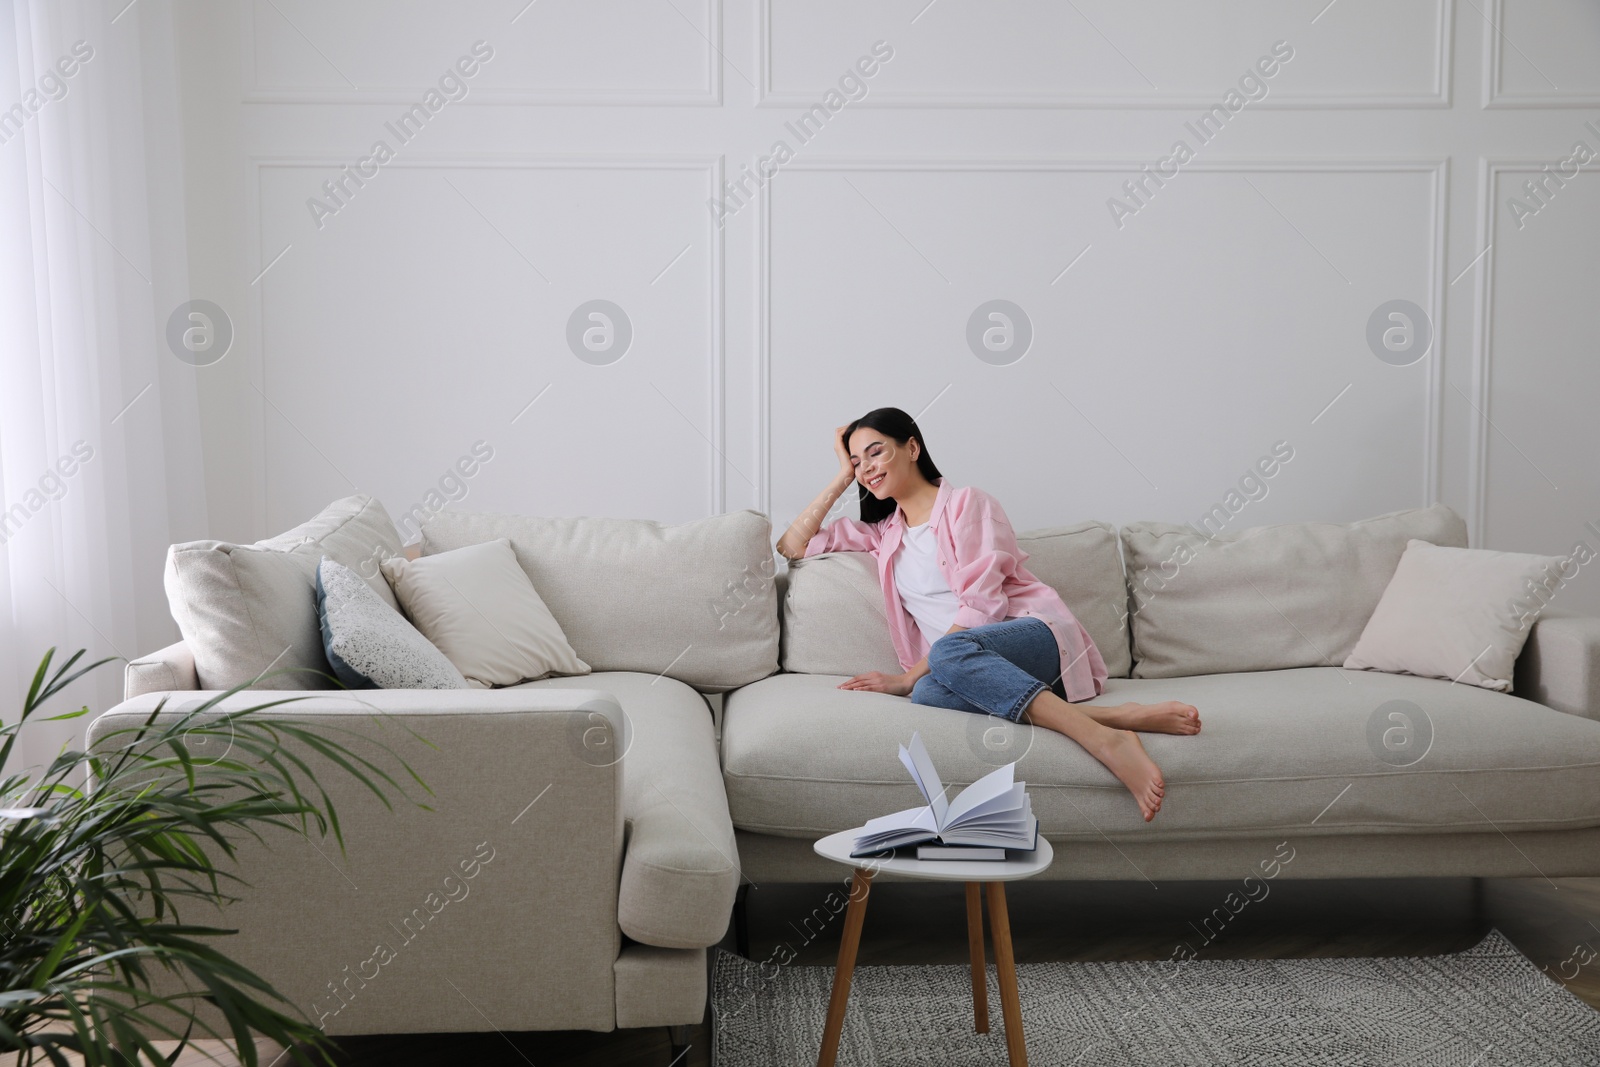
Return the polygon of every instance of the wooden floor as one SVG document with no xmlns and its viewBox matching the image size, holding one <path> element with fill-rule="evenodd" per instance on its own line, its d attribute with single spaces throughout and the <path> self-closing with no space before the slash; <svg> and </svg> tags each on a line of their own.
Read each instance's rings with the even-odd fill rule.
<svg viewBox="0 0 1600 1067">
<path fill-rule="evenodd" d="M 1208 944 L 1194 928 L 1234 888 L 1229 883 L 1082 883 L 1024 882 L 1008 885 L 1008 900 L 1017 961 L 1168 959 L 1181 939 L 1206 959 L 1436 954 L 1469 948 L 1495 926 L 1556 981 L 1600 1011 L 1600 957 L 1600 938 L 1600 879 L 1516 880 L 1392 880 L 1294 881 L 1278 879 L 1264 898 L 1246 905 Z M 374 1037 L 344 1040 L 338 1062 L 345 1066 L 471 1063 L 477 1067 L 578 1067 L 668 1067 L 672 1057 L 665 1029 L 637 1031 Z M 966 962 L 964 899 L 959 885 L 878 882 L 872 889 L 857 965 Z M 821 931 L 803 924 L 834 885 L 765 886 L 749 893 L 750 958 L 764 961 L 786 942 L 799 965 L 833 965 L 843 913 Z M 707 1064 L 708 1027 L 693 1032 L 693 1045 L 673 1067 Z"/>
</svg>

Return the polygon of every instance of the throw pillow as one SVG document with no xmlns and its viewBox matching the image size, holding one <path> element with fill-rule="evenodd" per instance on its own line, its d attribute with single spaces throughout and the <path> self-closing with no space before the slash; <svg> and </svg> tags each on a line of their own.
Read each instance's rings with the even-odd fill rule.
<svg viewBox="0 0 1600 1067">
<path fill-rule="evenodd" d="M 418 630 L 450 660 L 470 684 L 479 687 L 501 687 L 552 676 L 589 674 L 592 668 L 579 658 L 519 563 L 508 539 L 498 539 L 412 560 L 391 557 L 381 565 L 405 611 Z"/>
<path fill-rule="evenodd" d="M 318 568 L 316 589 L 319 618 L 325 653 L 335 675 L 350 689 L 467 689 L 467 681 L 445 655 L 390 606 L 353 570 L 325 556 Z"/>
<path fill-rule="evenodd" d="M 1547 586 L 1563 564 L 1561 557 L 1439 546 L 1417 539 L 1410 539 L 1391 579 L 1344 667 L 1443 678 L 1510 693 L 1514 665 L 1543 601 L 1529 594 L 1531 589 Z"/>
<path fill-rule="evenodd" d="M 209 539 L 173 545 L 168 551 L 164 580 L 170 611 L 193 658 L 201 690 L 226 690 L 271 673 L 252 687 L 264 689 L 327 689 L 331 670 L 323 649 L 317 612 L 315 587 L 318 564 L 325 555 L 355 570 L 387 605 L 395 606 L 394 597 L 377 566 L 378 559 L 401 552 L 401 539 L 383 506 L 372 496 L 356 495 L 333 502 L 313 519 L 279 536 L 243 546 Z"/>
</svg>

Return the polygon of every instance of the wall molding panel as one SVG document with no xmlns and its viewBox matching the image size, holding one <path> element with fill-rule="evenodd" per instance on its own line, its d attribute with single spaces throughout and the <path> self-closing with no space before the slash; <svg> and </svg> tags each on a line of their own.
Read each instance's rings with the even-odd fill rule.
<svg viewBox="0 0 1600 1067">
<path fill-rule="evenodd" d="M 1505 58 L 1510 54 L 1525 55 L 1515 43 L 1509 41 L 1502 29 L 1507 0 L 1484 0 L 1487 8 L 1483 15 L 1493 29 L 1484 35 L 1482 55 L 1482 107 L 1535 109 L 1552 108 L 1587 108 L 1600 107 L 1600 88 L 1577 91 L 1563 91 L 1556 87 L 1548 92 L 1509 92 L 1503 88 L 1502 79 Z"/>
<path fill-rule="evenodd" d="M 1440 499 L 1442 457 L 1445 448 L 1442 412 L 1444 383 L 1441 354 L 1445 332 L 1445 250 L 1449 160 L 1404 158 L 1357 160 L 1284 159 L 1197 159 L 1182 168 L 1204 173 L 1407 174 L 1426 176 L 1430 184 L 1426 249 L 1428 304 L 1426 310 L 1434 325 L 1434 338 L 1428 355 L 1420 479 L 1416 506 L 1426 507 Z M 1013 174 L 1030 172 L 1136 174 L 1142 161 L 1123 159 L 811 159 L 792 162 L 782 172 L 930 173 L 942 171 Z M 756 340 L 760 508 L 771 514 L 773 369 L 772 302 L 773 259 L 772 208 L 774 191 L 782 187 L 781 175 L 768 185 L 760 198 L 758 257 L 759 277 Z"/>
<path fill-rule="evenodd" d="M 686 25 L 701 37 L 703 90 L 668 90 L 488 87 L 474 86 L 460 104 L 604 107 L 719 107 L 722 103 L 722 59 L 716 41 L 722 38 L 723 0 L 702 0 L 701 13 L 706 29 Z M 262 12 L 263 0 L 249 0 L 250 14 L 242 21 L 241 66 L 242 102 L 249 104 L 298 104 L 323 105 L 372 104 L 410 104 L 416 102 L 428 84 L 335 88 L 287 83 L 263 87 L 259 71 L 257 22 L 261 17 L 286 18 L 272 3 Z M 497 21 L 478 34 L 488 40 L 494 30 L 506 27 Z M 462 49 L 470 45 L 472 37 L 457 42 Z"/>
<path fill-rule="evenodd" d="M 1490 444 L 1497 435 L 1519 454 L 1521 460 L 1533 466 L 1533 460 L 1493 422 L 1494 392 L 1493 386 L 1496 279 L 1499 258 L 1493 245 L 1501 244 L 1498 238 L 1502 204 L 1500 177 L 1507 174 L 1537 175 L 1548 161 L 1529 158 L 1484 158 L 1479 161 L 1477 228 L 1479 248 L 1488 248 L 1478 273 L 1474 299 L 1474 323 L 1470 383 L 1473 411 L 1467 447 L 1469 528 L 1472 546 L 1484 547 L 1490 510 L 1489 478 Z"/>
<path fill-rule="evenodd" d="M 1098 90 L 946 92 L 874 89 L 855 107 L 1039 109 L 1043 108 L 1090 109 L 1157 109 L 1202 108 L 1214 105 L 1231 85 L 1221 82 L 1215 86 L 1184 91 L 1169 91 L 1158 88 L 1137 92 Z M 1434 0 L 1433 34 L 1426 51 L 1432 62 L 1431 86 L 1422 92 L 1273 92 L 1252 107 L 1284 110 L 1366 108 L 1450 108 L 1455 14 L 1455 0 Z M 828 89 L 825 84 L 807 90 L 777 89 L 774 85 L 774 0 L 758 0 L 760 20 L 758 33 L 759 107 L 810 107 Z M 1314 33 L 1313 14 L 1308 14 L 1307 32 Z"/>
<path fill-rule="evenodd" d="M 631 154 L 601 155 L 577 154 L 512 155 L 495 153 L 469 154 L 429 154 L 414 152 L 383 165 L 383 170 L 396 168 L 407 171 L 595 171 L 692 173 L 702 175 L 704 197 L 714 196 L 724 182 L 722 157 Z M 707 298 L 703 316 L 707 340 L 704 388 L 711 419 L 707 428 L 693 428 L 710 448 L 705 479 L 707 514 L 715 514 L 727 510 L 725 456 L 727 445 L 725 313 L 724 304 L 726 289 L 723 233 L 700 201 L 684 206 L 704 215 L 704 239 L 709 253 L 704 284 Z M 349 161 L 325 155 L 251 155 L 251 261 L 267 264 L 282 251 L 267 240 L 262 230 L 263 178 L 269 171 L 321 168 L 332 174 Z M 261 397 L 250 397 L 264 409 L 274 405 L 274 387 L 265 286 L 253 286 L 249 328 L 253 333 Z M 263 514 L 270 514 L 269 477 L 261 484 Z M 263 416 L 270 426 L 273 414 L 263 409 Z"/>
</svg>

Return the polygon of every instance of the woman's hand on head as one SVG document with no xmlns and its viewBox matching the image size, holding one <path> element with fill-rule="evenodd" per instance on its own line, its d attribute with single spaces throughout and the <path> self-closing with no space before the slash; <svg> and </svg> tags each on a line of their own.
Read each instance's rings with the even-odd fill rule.
<svg viewBox="0 0 1600 1067">
<path fill-rule="evenodd" d="M 882 672 L 873 671 L 857 675 L 840 684 L 837 688 L 853 690 L 880 692 L 902 696 L 909 696 L 915 684 L 904 674 L 886 674 Z"/>
<path fill-rule="evenodd" d="M 836 427 L 833 431 L 833 446 L 835 454 L 839 458 L 843 471 L 847 473 L 854 479 L 855 472 L 843 435 L 847 424 Z"/>
</svg>

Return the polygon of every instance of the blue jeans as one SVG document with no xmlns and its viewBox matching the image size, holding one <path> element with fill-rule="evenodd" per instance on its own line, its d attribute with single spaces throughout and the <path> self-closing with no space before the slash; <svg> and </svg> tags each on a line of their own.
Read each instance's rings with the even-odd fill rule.
<svg viewBox="0 0 1600 1067">
<path fill-rule="evenodd" d="M 929 673 L 917 681 L 909 697 L 913 703 L 997 716 L 1016 723 L 1033 698 L 1047 688 L 1065 700 L 1059 649 L 1052 631 L 1044 621 L 1031 615 L 978 626 L 941 636 L 933 643 L 928 654 Z"/>
</svg>

